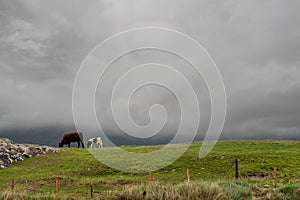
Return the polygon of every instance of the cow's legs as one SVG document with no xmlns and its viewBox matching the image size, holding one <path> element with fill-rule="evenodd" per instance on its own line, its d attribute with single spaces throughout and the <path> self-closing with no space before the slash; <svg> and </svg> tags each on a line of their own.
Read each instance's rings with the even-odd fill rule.
<svg viewBox="0 0 300 200">
<path fill-rule="evenodd" d="M 81 141 L 80 140 L 82 147 L 83 149 L 84 147 L 84 143 Z"/>
<path fill-rule="evenodd" d="M 78 149 L 80 147 L 80 143 L 81 142 L 77 141 L 78 145 Z"/>
<path fill-rule="evenodd" d="M 70 149 L 70 143 L 69 141 L 68 146 Z"/>
</svg>

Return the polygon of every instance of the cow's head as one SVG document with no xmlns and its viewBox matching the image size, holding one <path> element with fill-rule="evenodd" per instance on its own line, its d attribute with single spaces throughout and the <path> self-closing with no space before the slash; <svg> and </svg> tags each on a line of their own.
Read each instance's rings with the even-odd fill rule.
<svg viewBox="0 0 300 200">
<path fill-rule="evenodd" d="M 59 144 L 60 149 L 61 148 L 63 147 L 63 143 L 61 141 Z"/>
</svg>

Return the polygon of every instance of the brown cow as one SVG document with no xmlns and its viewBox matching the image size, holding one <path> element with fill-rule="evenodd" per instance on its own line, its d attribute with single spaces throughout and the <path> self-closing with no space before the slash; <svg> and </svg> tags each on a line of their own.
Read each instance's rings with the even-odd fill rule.
<svg viewBox="0 0 300 200">
<path fill-rule="evenodd" d="M 82 148 L 84 148 L 83 140 L 83 136 L 81 132 L 71 132 L 64 134 L 62 139 L 60 143 L 59 142 L 59 147 L 63 147 L 64 145 L 68 145 L 69 149 L 70 147 L 70 143 L 73 142 L 77 142 L 78 144 L 78 148 L 80 147 L 80 143 L 82 144 Z"/>
</svg>

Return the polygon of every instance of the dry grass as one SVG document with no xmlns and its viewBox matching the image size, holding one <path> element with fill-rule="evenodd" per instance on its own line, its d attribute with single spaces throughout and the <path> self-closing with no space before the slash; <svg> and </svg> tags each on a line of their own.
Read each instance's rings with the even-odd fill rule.
<svg viewBox="0 0 300 200">
<path fill-rule="evenodd" d="M 21 191 L 13 192 L 11 190 L 7 190 L 3 192 L 0 197 L 0 200 L 62 200 L 73 199 L 63 195 L 56 196 L 55 194 L 40 194 L 32 195 L 25 191 Z"/>
<path fill-rule="evenodd" d="M 124 192 L 118 195 L 113 199 L 118 200 L 137 200 L 141 199 L 150 200 L 185 200 L 189 199 L 192 200 L 196 199 L 201 200 L 228 200 L 231 198 L 226 191 L 216 183 L 211 183 L 209 184 L 205 183 L 196 182 L 189 184 L 186 183 L 177 185 L 163 185 L 156 183 L 147 186 L 147 185 L 132 187 L 125 187 Z"/>
</svg>

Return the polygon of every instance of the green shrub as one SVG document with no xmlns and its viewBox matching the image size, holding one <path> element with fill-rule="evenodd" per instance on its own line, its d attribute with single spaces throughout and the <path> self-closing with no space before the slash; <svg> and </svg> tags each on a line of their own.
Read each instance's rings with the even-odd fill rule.
<svg viewBox="0 0 300 200">
<path fill-rule="evenodd" d="M 236 182 L 219 182 L 219 185 L 223 187 L 228 193 L 231 199 L 235 200 L 246 199 L 251 199 L 252 197 L 251 192 L 252 186 L 245 182 L 238 181 Z"/>
<path fill-rule="evenodd" d="M 275 189 L 270 192 L 270 199 L 273 200 L 282 200 L 280 199 L 289 200 L 300 200 L 300 197 L 297 191 L 298 191 L 298 186 L 294 184 L 282 184 L 278 185 L 278 189 Z"/>
</svg>

